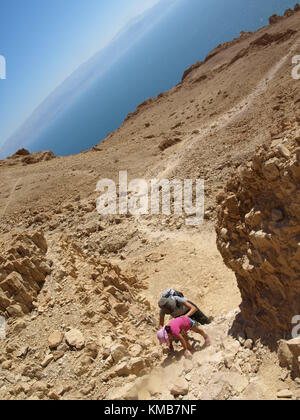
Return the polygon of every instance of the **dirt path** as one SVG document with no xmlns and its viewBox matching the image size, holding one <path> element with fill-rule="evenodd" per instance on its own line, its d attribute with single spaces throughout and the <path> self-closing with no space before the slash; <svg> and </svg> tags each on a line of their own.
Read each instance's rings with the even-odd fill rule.
<svg viewBox="0 0 300 420">
<path fill-rule="evenodd" d="M 189 297 L 195 301 L 208 315 L 215 316 L 223 315 L 238 307 L 241 300 L 234 273 L 227 269 L 217 249 L 215 232 L 213 224 L 206 223 L 195 229 L 191 229 L 184 226 L 179 231 L 166 228 L 158 229 L 148 225 L 139 219 L 139 233 L 147 241 L 147 245 L 138 250 L 132 250 L 123 264 L 130 268 L 134 267 L 140 278 L 147 279 L 148 287 L 145 294 L 154 309 L 158 313 L 157 302 L 162 291 L 172 287 L 182 290 Z"/>
<path fill-rule="evenodd" d="M 13 189 L 12 187 L 11 191 L 7 200 L 7 202 L 0 216 L 1 218 L 5 216 L 7 210 L 11 202 L 13 194 L 14 194 L 18 185 L 21 180 L 19 177 L 13 186 Z"/>
</svg>

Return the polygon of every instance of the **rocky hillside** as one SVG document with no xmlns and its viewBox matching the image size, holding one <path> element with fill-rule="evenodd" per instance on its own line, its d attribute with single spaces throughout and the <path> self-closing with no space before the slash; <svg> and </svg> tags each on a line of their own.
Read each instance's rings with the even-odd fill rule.
<svg viewBox="0 0 300 420">
<path fill-rule="evenodd" d="M 108 398 L 187 399 L 299 399 L 299 339 L 291 341 L 291 319 L 299 310 L 299 112 L 300 82 L 291 77 L 293 56 L 300 53 L 300 14 L 297 6 L 282 17 L 271 17 L 269 26 L 254 33 L 241 33 L 240 37 L 217 47 L 203 62 L 197 63 L 185 72 L 181 82 L 169 91 L 147 100 L 128 116 L 121 127 L 92 149 L 76 156 L 56 157 L 50 152 L 34 154 L 21 150 L 0 164 L 0 399 L 104 399 Z M 96 212 L 97 182 L 105 177 L 118 182 L 119 171 L 128 170 L 128 179 L 205 179 L 205 222 L 198 226 L 187 226 L 185 215 L 153 216 L 101 216 Z M 206 314 L 215 320 L 207 329 L 212 338 L 212 348 L 203 350 L 201 342 L 194 340 L 195 352 L 191 361 L 182 360 L 179 346 L 175 360 L 165 354 L 155 338 L 158 321 L 157 301 L 161 291 L 173 286 L 197 303 Z"/>
<path fill-rule="evenodd" d="M 300 313 L 300 250 L 299 246 L 300 224 L 300 132 L 296 124 L 294 128 L 284 139 L 274 139 L 271 144 L 259 149 L 250 163 L 240 168 L 237 175 L 228 184 L 225 194 L 219 195 L 220 207 L 218 211 L 218 247 L 226 263 L 236 274 L 243 301 L 241 307 L 241 316 L 249 337 L 263 337 L 274 342 L 281 338 L 291 338 L 292 319 Z"/>
<path fill-rule="evenodd" d="M 67 393 L 69 398 L 82 398 L 87 397 L 104 398 L 108 389 L 115 384 L 120 384 L 120 378 L 130 375 L 141 375 L 156 362 L 160 354 L 152 350 L 155 333 L 155 322 L 149 310 L 150 304 L 140 293 L 141 287 L 135 276 L 122 273 L 119 267 L 104 260 L 97 254 L 89 255 L 74 238 L 62 237 L 56 239 L 54 247 L 49 249 L 46 240 L 42 234 L 36 232 L 11 238 L 7 237 L 3 238 L 9 249 L 7 253 L 6 262 L 1 269 L 1 312 L 11 317 L 7 319 L 8 336 L 0 351 L 0 360 L 2 368 L 0 374 L 0 397 L 5 399 L 10 398 L 43 398 L 58 399 Z M 44 258 L 46 251 L 49 259 Z M 144 334 L 145 324 L 148 328 Z"/>
</svg>

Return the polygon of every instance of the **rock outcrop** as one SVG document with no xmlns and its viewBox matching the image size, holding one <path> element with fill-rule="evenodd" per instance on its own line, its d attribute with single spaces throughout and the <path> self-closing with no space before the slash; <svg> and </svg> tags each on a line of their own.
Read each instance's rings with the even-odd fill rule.
<svg viewBox="0 0 300 420">
<path fill-rule="evenodd" d="M 272 15 L 269 19 L 270 26 L 276 24 L 286 18 L 288 18 L 292 16 L 296 13 L 300 11 L 300 6 L 297 2 L 293 10 L 290 8 L 285 11 L 283 16 L 280 16 L 276 14 Z"/>
<path fill-rule="evenodd" d="M 20 164 L 25 165 L 30 165 L 48 161 L 56 158 L 55 154 L 51 151 L 46 151 L 34 153 L 31 154 L 29 151 L 23 148 L 23 149 L 18 150 L 16 153 L 11 156 L 6 160 L 0 161 L 0 166 L 12 166 Z"/>
<path fill-rule="evenodd" d="M 16 317 L 20 317 L 30 312 L 34 307 L 33 303 L 36 299 L 45 281 L 47 275 L 51 273 L 51 268 L 45 256 L 47 251 L 47 243 L 42 233 L 36 232 L 16 235 L 11 240 L 2 245 L 2 251 L 0 257 L 0 315 Z"/>
<path fill-rule="evenodd" d="M 235 272 L 242 297 L 241 314 L 249 338 L 258 334 L 272 341 L 282 338 L 290 338 L 292 330 L 292 318 L 300 312 L 300 196 L 300 163 L 299 132 L 293 132 L 290 141 L 275 140 L 270 147 L 263 147 L 258 150 L 251 163 L 239 169 L 238 174 L 228 183 L 225 193 L 219 196 L 219 203 L 217 231 L 217 244 L 226 264 Z"/>
</svg>

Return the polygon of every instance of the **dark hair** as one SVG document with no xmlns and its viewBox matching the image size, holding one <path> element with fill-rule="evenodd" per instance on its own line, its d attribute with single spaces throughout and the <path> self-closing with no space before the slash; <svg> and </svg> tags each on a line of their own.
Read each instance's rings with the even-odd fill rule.
<svg viewBox="0 0 300 420">
<path fill-rule="evenodd" d="M 172 333 L 171 332 L 171 330 L 170 326 L 166 326 L 165 329 L 168 334 Z"/>
</svg>

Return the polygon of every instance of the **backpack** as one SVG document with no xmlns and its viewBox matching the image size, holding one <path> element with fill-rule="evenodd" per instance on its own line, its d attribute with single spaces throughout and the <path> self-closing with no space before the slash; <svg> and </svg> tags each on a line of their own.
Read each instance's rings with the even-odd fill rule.
<svg viewBox="0 0 300 420">
<path fill-rule="evenodd" d="M 170 297 L 177 297 L 184 298 L 184 294 L 180 292 L 173 289 L 169 289 L 162 294 L 162 298 L 164 298 L 168 299 Z"/>
</svg>

